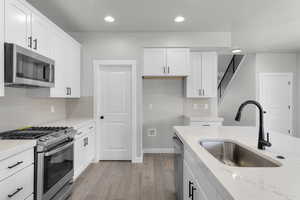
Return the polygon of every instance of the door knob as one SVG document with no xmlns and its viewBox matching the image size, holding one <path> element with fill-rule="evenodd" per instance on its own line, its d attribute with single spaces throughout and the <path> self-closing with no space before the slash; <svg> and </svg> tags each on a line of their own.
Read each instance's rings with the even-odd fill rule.
<svg viewBox="0 0 300 200">
<path fill-rule="evenodd" d="M 104 119 L 104 116 L 100 116 L 100 119 Z"/>
</svg>

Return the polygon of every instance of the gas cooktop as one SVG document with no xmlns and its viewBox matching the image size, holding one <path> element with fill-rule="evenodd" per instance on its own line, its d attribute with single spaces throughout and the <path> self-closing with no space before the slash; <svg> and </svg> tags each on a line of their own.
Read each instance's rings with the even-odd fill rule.
<svg viewBox="0 0 300 200">
<path fill-rule="evenodd" d="M 37 139 L 39 138 L 53 133 L 56 132 L 68 129 L 68 127 L 28 127 L 30 128 L 19 129 L 0 133 L 0 138 L 3 139 Z"/>
</svg>

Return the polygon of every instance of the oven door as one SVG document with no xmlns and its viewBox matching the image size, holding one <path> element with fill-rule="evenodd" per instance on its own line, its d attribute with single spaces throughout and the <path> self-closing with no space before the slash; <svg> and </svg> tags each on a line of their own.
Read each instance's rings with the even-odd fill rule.
<svg viewBox="0 0 300 200">
<path fill-rule="evenodd" d="M 74 173 L 73 167 L 74 159 L 74 146 L 73 142 L 66 142 L 44 153 L 43 166 L 43 198 L 41 199 L 46 200 L 51 199 L 56 193 L 68 183 L 72 180 Z"/>
</svg>

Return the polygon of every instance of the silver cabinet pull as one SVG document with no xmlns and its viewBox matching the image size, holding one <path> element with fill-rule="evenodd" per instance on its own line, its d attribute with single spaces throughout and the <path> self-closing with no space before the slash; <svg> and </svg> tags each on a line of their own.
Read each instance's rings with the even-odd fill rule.
<svg viewBox="0 0 300 200">
<path fill-rule="evenodd" d="M 31 48 L 32 48 L 32 36 L 31 36 L 29 37 L 28 38 L 29 42 L 28 47 Z"/>
<path fill-rule="evenodd" d="M 170 67 L 168 65 L 167 70 L 168 68 L 168 75 L 170 72 Z"/>
<path fill-rule="evenodd" d="M 90 130 L 93 129 L 93 126 L 90 126 L 89 128 Z"/>
<path fill-rule="evenodd" d="M 8 169 L 11 169 L 18 166 L 19 165 L 23 163 L 23 161 L 20 161 L 10 166 L 8 166 Z"/>
<path fill-rule="evenodd" d="M 23 187 L 19 187 L 21 188 L 17 188 L 16 191 L 8 195 L 9 198 L 11 198 L 22 190 L 23 190 Z"/>
<path fill-rule="evenodd" d="M 204 124 L 203 126 L 209 127 L 211 125 L 209 124 Z"/>
<path fill-rule="evenodd" d="M 36 39 L 33 40 L 34 44 L 34 48 L 33 46 L 34 50 L 37 50 L 38 46 L 37 47 L 38 43 L 38 40 Z"/>
<path fill-rule="evenodd" d="M 166 71 L 166 68 L 164 66 L 163 68 L 163 72 L 165 75 Z"/>
<path fill-rule="evenodd" d="M 203 88 L 203 96 L 205 96 L 205 90 Z"/>
<path fill-rule="evenodd" d="M 201 89 L 198 89 L 198 95 L 201 96 Z"/>
</svg>

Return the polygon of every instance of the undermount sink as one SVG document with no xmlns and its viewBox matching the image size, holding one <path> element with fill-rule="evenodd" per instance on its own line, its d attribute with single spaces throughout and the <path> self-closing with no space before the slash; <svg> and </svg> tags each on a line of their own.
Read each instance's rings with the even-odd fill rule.
<svg viewBox="0 0 300 200">
<path fill-rule="evenodd" d="M 200 145 L 204 148 L 212 155 L 218 160 L 224 164 L 229 166 L 242 167 L 280 167 L 281 165 L 280 163 L 270 158 L 266 158 L 265 156 L 262 156 L 238 144 L 231 141 L 221 140 L 202 140 L 204 141 L 200 141 Z"/>
</svg>

